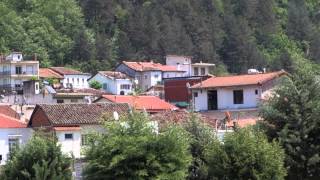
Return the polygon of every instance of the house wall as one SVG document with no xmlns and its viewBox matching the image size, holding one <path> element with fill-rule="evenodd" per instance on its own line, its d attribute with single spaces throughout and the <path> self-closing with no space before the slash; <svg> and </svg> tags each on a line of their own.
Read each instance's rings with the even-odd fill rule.
<svg viewBox="0 0 320 180">
<path fill-rule="evenodd" d="M 200 66 L 192 65 L 192 71 L 191 69 L 192 73 L 191 71 L 192 76 L 205 76 L 209 74 L 210 71 L 209 66 Z M 201 74 L 201 68 L 204 68 L 205 70 L 205 74 Z M 198 68 L 198 74 L 196 75 L 194 69 L 194 68 Z"/>
<path fill-rule="evenodd" d="M 173 78 L 180 77 L 184 77 L 185 73 L 184 71 L 180 72 L 176 71 L 178 72 L 163 72 L 163 76 L 161 77 L 166 78 Z"/>
<path fill-rule="evenodd" d="M 19 140 L 19 146 L 22 146 L 27 143 L 27 141 L 31 138 L 33 130 L 30 128 L 3 128 L 5 129 L 0 129 L 0 155 L 2 156 L 2 160 L 0 161 L 0 165 L 4 165 L 8 158 L 9 152 L 9 138 L 18 138 Z"/>
<path fill-rule="evenodd" d="M 63 153 L 70 155 L 72 154 L 75 158 L 81 158 L 83 155 L 82 150 L 83 146 L 81 144 L 81 135 L 87 134 L 100 133 L 104 133 L 105 131 L 105 129 L 100 125 L 81 125 L 81 130 L 75 131 L 56 131 L 56 135 L 58 139 L 58 143 L 61 145 L 61 149 Z M 73 139 L 66 140 L 65 138 L 65 134 L 73 134 Z"/>
<path fill-rule="evenodd" d="M 56 131 L 56 135 L 58 140 L 58 144 L 62 145 L 61 146 L 61 151 L 64 153 L 68 155 L 71 155 L 76 158 L 80 158 L 82 156 L 80 155 L 81 149 L 81 131 L 79 130 L 77 131 Z M 73 139 L 65 139 L 65 134 L 73 134 Z"/>
<path fill-rule="evenodd" d="M 95 80 L 102 84 L 103 86 L 103 90 L 110 93 L 118 95 L 120 95 L 120 92 L 123 91 L 125 95 L 129 95 L 127 94 L 132 93 L 132 86 L 133 84 L 131 80 L 129 79 L 120 79 L 114 80 L 107 77 L 98 73 L 98 74 L 94 76 L 94 77 L 89 80 L 89 82 L 95 81 Z M 128 84 L 130 85 L 130 89 L 121 89 L 121 85 L 123 84 Z"/>
<path fill-rule="evenodd" d="M 238 87 L 220 88 L 214 90 L 217 90 L 218 102 L 218 110 L 238 109 L 249 108 L 255 108 L 257 107 L 261 97 L 262 91 L 261 87 L 259 86 L 246 86 L 242 87 Z M 209 90 L 202 90 L 202 94 L 200 90 L 192 90 L 193 93 L 194 107 L 196 111 L 204 111 L 208 110 L 208 98 L 207 91 Z M 234 104 L 233 93 L 234 90 L 243 90 L 243 104 Z M 194 92 L 198 92 L 198 97 L 194 97 Z M 258 90 L 258 94 L 256 95 L 254 90 Z"/>
<path fill-rule="evenodd" d="M 88 79 L 91 77 L 88 75 L 64 75 L 64 78 L 62 82 L 63 83 L 63 87 L 66 88 L 68 87 L 67 84 L 72 84 L 72 87 L 75 88 L 89 88 Z"/>
<path fill-rule="evenodd" d="M 167 56 L 166 57 L 166 65 L 176 66 L 179 69 L 177 70 L 181 70 L 186 71 L 183 74 L 183 76 L 191 76 L 191 59 L 190 57 L 180 56 L 175 56 L 169 55 Z"/>
</svg>

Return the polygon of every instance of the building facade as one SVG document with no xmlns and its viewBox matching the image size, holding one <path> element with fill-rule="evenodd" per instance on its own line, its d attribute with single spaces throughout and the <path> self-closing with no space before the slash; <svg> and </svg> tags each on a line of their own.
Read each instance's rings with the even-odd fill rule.
<svg viewBox="0 0 320 180">
<path fill-rule="evenodd" d="M 62 84 L 64 88 L 76 88 L 80 89 L 83 88 L 87 88 L 89 87 L 88 80 L 91 76 L 91 75 L 87 73 L 83 73 L 79 71 L 68 68 L 62 67 L 51 67 L 50 69 L 62 76 L 63 76 L 63 78 L 61 84 Z"/>
<path fill-rule="evenodd" d="M 22 93 L 23 82 L 32 79 L 38 79 L 39 77 L 39 63 L 36 59 L 36 57 L 35 56 L 33 60 L 24 60 L 23 55 L 23 54 L 18 52 L 14 52 L 9 55 L 5 57 L 6 56 L 0 56 L 0 89 L 1 93 L 5 94 L 10 93 L 14 91 L 17 91 L 18 93 Z"/>
<path fill-rule="evenodd" d="M 120 72 L 104 71 L 99 71 L 96 75 L 91 78 L 90 77 L 89 83 L 95 81 L 100 82 L 98 83 L 102 84 L 102 89 L 107 92 L 112 94 L 119 95 L 127 95 L 133 92 L 133 80 L 128 76 L 127 75 Z"/>
<path fill-rule="evenodd" d="M 257 108 L 260 102 L 266 95 L 270 94 L 272 90 L 278 83 L 280 76 L 287 74 L 283 71 L 278 72 L 267 73 L 259 74 L 254 74 L 233 76 L 221 77 L 213 77 L 194 85 L 191 87 L 193 108 L 197 111 L 224 110 L 244 109 Z"/>
</svg>

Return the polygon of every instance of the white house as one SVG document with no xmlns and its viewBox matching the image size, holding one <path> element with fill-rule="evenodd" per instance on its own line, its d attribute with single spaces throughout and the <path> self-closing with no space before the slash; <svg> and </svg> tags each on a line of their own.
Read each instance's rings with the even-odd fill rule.
<svg viewBox="0 0 320 180">
<path fill-rule="evenodd" d="M 269 94 L 272 89 L 277 83 L 279 77 L 286 74 L 284 71 L 280 71 L 276 72 L 259 74 L 252 74 L 232 76 L 220 77 L 213 77 L 192 86 L 191 89 L 193 95 L 192 100 L 193 106 L 196 111 L 221 110 L 229 110 L 240 109 L 257 108 L 261 99 L 266 95 L 264 94 Z"/>
<path fill-rule="evenodd" d="M 162 83 L 163 78 L 178 77 L 183 77 L 184 72 L 183 70 L 179 70 L 176 66 L 163 65 L 159 63 L 154 63 L 153 61 L 149 62 L 131 62 L 123 61 L 121 64 L 116 67 L 116 71 L 121 72 L 133 78 L 138 81 L 138 85 L 142 90 L 146 90 L 155 85 Z"/>
<path fill-rule="evenodd" d="M 96 75 L 89 79 L 89 83 L 95 81 L 96 81 L 102 84 L 103 86 L 102 88 L 103 90 L 112 94 L 119 95 L 127 95 L 133 92 L 133 83 L 131 78 L 125 74 L 120 72 L 106 71 L 99 71 Z"/>
<path fill-rule="evenodd" d="M 81 149 L 88 144 L 88 135 L 92 133 L 104 133 L 105 131 L 102 125 L 102 116 L 111 117 L 116 111 L 120 116 L 128 113 L 129 109 L 128 104 L 122 103 L 123 104 L 109 103 L 96 103 L 92 104 L 48 104 L 36 105 L 36 106 L 31 116 L 28 126 L 33 128 L 35 130 L 42 129 L 46 129 L 51 132 L 56 136 L 61 147 L 62 152 L 66 154 L 70 155 L 76 158 L 81 158 L 82 156 Z"/>
<path fill-rule="evenodd" d="M 64 88 L 79 88 L 77 89 L 87 88 L 89 87 L 88 80 L 91 76 L 91 75 L 87 73 L 83 73 L 79 71 L 68 68 L 62 67 L 51 67 L 50 69 L 62 76 L 63 76 L 62 84 Z"/>
<path fill-rule="evenodd" d="M 32 130 L 31 128 L 27 128 L 27 124 L 23 123 L 18 119 L 2 114 L 0 114 L 0 165 L 4 165 L 9 157 L 10 157 L 10 153 L 12 153 L 14 149 L 20 146 L 23 146 L 30 138 L 32 134 Z"/>
<path fill-rule="evenodd" d="M 198 63 L 192 63 L 192 57 L 190 56 L 183 56 L 171 55 L 167 55 L 166 58 L 166 65 L 172 66 L 176 66 L 178 70 L 182 70 L 186 73 L 184 73 L 184 77 L 199 76 L 207 76 L 210 72 L 210 68 L 214 67 L 215 65 L 216 64 L 204 63 L 201 61 Z"/>
<path fill-rule="evenodd" d="M 0 91 L 4 91 L 9 93 L 13 91 L 17 91 L 20 95 L 22 92 L 23 81 L 27 81 L 33 78 L 38 78 L 39 76 L 39 63 L 36 59 L 36 57 L 35 56 L 33 60 L 24 60 L 22 53 L 18 52 L 14 52 L 12 53 L 6 57 L 0 55 Z"/>
</svg>

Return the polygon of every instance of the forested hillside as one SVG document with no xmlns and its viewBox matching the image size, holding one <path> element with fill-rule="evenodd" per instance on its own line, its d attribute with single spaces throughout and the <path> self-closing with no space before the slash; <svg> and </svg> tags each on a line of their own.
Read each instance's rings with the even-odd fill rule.
<svg viewBox="0 0 320 180">
<path fill-rule="evenodd" d="M 12 50 L 21 51 L 27 54 L 37 53 L 42 66 L 57 65 L 68 65 L 92 72 L 98 70 L 111 68 L 118 62 L 122 60 L 135 60 L 154 59 L 162 63 L 166 54 L 192 55 L 195 61 L 204 61 L 218 64 L 220 70 L 227 70 L 232 73 L 239 73 L 244 72 L 249 68 L 261 68 L 265 67 L 271 70 L 283 69 L 292 70 L 295 62 L 300 60 L 320 63 L 320 1 L 315 0 L 177 0 L 23 0 L 0 0 L 0 52 L 7 53 Z"/>
</svg>

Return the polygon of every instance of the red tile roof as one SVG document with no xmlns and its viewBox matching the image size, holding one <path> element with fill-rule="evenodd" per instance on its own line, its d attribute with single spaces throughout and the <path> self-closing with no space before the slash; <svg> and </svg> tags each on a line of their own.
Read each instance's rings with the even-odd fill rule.
<svg viewBox="0 0 320 180">
<path fill-rule="evenodd" d="M 121 73 L 122 72 L 108 71 L 100 71 L 97 73 L 99 73 L 104 76 L 111 78 L 122 79 L 130 79 L 130 77 L 125 74 Z"/>
<path fill-rule="evenodd" d="M 127 65 L 127 66 L 136 71 L 155 71 L 172 72 L 182 72 L 184 71 L 178 70 L 176 66 L 163 65 L 159 63 L 149 62 L 131 62 L 123 61 L 123 64 Z"/>
<path fill-rule="evenodd" d="M 20 122 L 19 119 L 13 118 L 9 116 L 2 114 L 0 114 L 0 128 L 26 128 L 27 126 L 27 124 Z"/>
<path fill-rule="evenodd" d="M 174 110 L 178 109 L 177 107 L 166 102 L 155 96 L 132 96 L 112 95 L 103 95 L 102 97 L 112 102 L 119 103 L 127 103 L 131 106 L 138 110 L 142 110 L 146 109 L 147 112 L 156 112 Z"/>
<path fill-rule="evenodd" d="M 217 77 L 213 77 L 192 86 L 191 88 L 195 89 L 200 88 L 206 88 L 225 87 L 235 86 L 254 85 L 260 85 L 286 74 L 286 72 L 284 71 L 280 71 L 276 72 L 267 73 L 259 74 L 253 74 L 241 75 L 233 76 Z"/>
<path fill-rule="evenodd" d="M 61 75 L 80 75 L 85 74 L 87 73 L 83 73 L 79 71 L 72 69 L 64 67 L 50 67 L 51 70 L 55 71 L 55 72 L 60 74 Z"/>
<path fill-rule="evenodd" d="M 39 70 L 39 74 L 40 78 L 52 78 L 63 79 L 63 76 L 62 76 L 54 71 L 48 68 L 40 68 Z"/>
<path fill-rule="evenodd" d="M 0 105 L 0 114 L 1 114 L 14 118 L 20 118 L 19 114 L 15 111 L 8 105 Z"/>
</svg>

